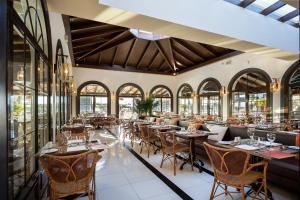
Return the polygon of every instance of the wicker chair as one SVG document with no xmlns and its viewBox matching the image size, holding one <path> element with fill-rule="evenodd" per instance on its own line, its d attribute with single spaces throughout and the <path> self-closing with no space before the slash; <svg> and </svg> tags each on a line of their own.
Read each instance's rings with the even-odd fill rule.
<svg viewBox="0 0 300 200">
<path fill-rule="evenodd" d="M 244 187 L 249 185 L 252 190 L 252 184 L 259 184 L 258 188 L 255 192 L 253 199 L 263 199 L 259 195 L 264 189 L 264 200 L 268 200 L 267 189 L 266 175 L 268 163 L 264 161 L 258 163 L 252 164 L 249 163 L 250 158 L 250 154 L 247 152 L 242 150 L 222 148 L 214 146 L 204 142 L 204 146 L 206 151 L 208 155 L 212 166 L 214 170 L 214 181 L 213 186 L 211 191 L 210 200 L 211 200 L 223 194 L 228 195 L 233 199 L 232 193 L 242 193 L 242 200 L 246 199 L 245 198 Z M 230 193 L 227 189 L 228 186 L 234 187 L 239 190 Z M 218 187 L 220 187 L 225 191 L 219 194 L 216 194 Z M 258 167 L 262 167 L 262 172 L 252 170 Z"/>
<path fill-rule="evenodd" d="M 159 141 L 159 137 L 155 134 L 152 132 L 150 132 L 148 125 L 140 125 L 140 128 L 139 126 L 141 133 L 141 146 L 140 153 L 142 153 L 143 149 L 143 145 L 145 144 L 148 154 L 148 159 L 149 157 L 150 152 L 150 148 L 152 145 L 154 149 L 155 147 L 155 142 L 158 141 Z"/>
<path fill-rule="evenodd" d="M 95 199 L 95 167 L 97 162 L 101 157 L 97 151 L 89 151 L 84 153 L 73 155 L 61 156 L 47 155 L 43 155 L 40 159 L 41 164 L 46 173 L 48 177 L 49 183 L 49 192 L 50 200 L 58 199 L 64 197 L 72 195 L 87 194 L 89 199 Z"/>
<path fill-rule="evenodd" d="M 189 144 L 183 143 L 178 141 L 175 135 L 175 131 L 173 130 L 171 131 L 163 132 L 159 132 L 160 139 L 162 147 L 162 152 L 163 154 L 161 163 L 160 168 L 162 168 L 163 164 L 163 163 L 166 159 L 170 159 L 173 158 L 173 165 L 174 177 L 176 174 L 176 164 L 177 162 L 176 157 L 176 153 L 182 152 L 187 153 L 188 153 L 189 157 L 189 161 L 191 162 L 191 167 L 193 171 L 193 165 L 192 146 L 191 141 L 189 141 Z"/>
</svg>

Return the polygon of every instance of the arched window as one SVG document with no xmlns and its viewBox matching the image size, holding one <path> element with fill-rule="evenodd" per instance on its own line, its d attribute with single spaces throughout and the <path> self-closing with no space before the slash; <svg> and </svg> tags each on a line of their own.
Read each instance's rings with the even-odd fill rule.
<svg viewBox="0 0 300 200">
<path fill-rule="evenodd" d="M 199 111 L 200 115 L 204 116 L 208 115 L 217 116 L 221 117 L 221 94 L 220 96 L 221 85 L 218 80 L 217 80 L 213 78 L 207 78 L 201 82 L 198 88 L 199 102 Z"/>
<path fill-rule="evenodd" d="M 67 83 L 63 83 L 59 78 L 59 72 L 56 70 L 64 63 L 65 57 L 60 39 L 57 41 L 56 52 L 56 62 L 54 71 L 55 73 L 55 82 L 56 100 L 55 98 L 56 104 L 55 103 L 56 111 L 56 127 L 58 131 L 61 127 L 63 125 L 69 120 L 70 116 L 71 107 L 70 104 L 71 99 L 68 90 L 68 85 Z"/>
<path fill-rule="evenodd" d="M 134 114 L 134 110 L 135 104 L 138 98 L 140 100 L 144 98 L 144 93 L 140 86 L 137 85 L 133 83 L 126 83 L 119 87 L 117 91 L 116 109 L 116 113 L 119 117 L 121 119 L 128 119 L 132 118 Z"/>
<path fill-rule="evenodd" d="M 172 112 L 173 108 L 173 95 L 170 89 L 167 87 L 163 85 L 157 85 L 151 89 L 150 94 L 151 95 L 154 97 L 156 102 L 158 102 L 158 105 L 155 107 L 153 109 L 154 112 Z"/>
<path fill-rule="evenodd" d="M 271 103 L 270 87 L 271 79 L 265 71 L 259 69 L 254 68 L 250 69 L 247 69 L 240 72 L 235 75 L 230 82 L 228 87 L 229 93 L 229 101 L 231 104 L 229 111 L 229 116 L 240 118 L 245 118 L 252 119 L 253 122 L 266 121 L 270 121 Z"/>
<path fill-rule="evenodd" d="M 7 48 L 4 52 L 9 52 L 1 59 L 6 61 L 7 65 L 1 65 L 1 73 L 6 74 L 5 78 L 1 84 L 6 89 L 7 110 L 3 106 L 3 111 L 2 115 L 6 115 L 7 121 L 6 120 L 7 128 L 0 133 L 8 137 L 2 141 L 8 152 L 4 153 L 9 157 L 2 159 L 3 165 L 7 165 L 7 172 L 3 172 L 3 177 L 8 177 L 8 188 L 5 192 L 0 189 L 1 193 L 6 199 L 6 192 L 9 196 L 7 199 L 16 199 L 20 193 L 25 196 L 30 196 L 27 192 L 36 190 L 36 188 L 31 188 L 34 182 L 33 175 L 39 169 L 36 154 L 49 141 L 50 120 L 50 94 L 51 78 L 52 72 L 50 66 L 52 66 L 52 51 L 49 19 L 45 1 L 35 0 L 14 0 L 1 2 L 1 16 L 8 15 L 4 18 L 6 29 L 0 31 L 4 32 L 1 36 L 5 35 L 3 43 L 5 43 Z M 6 186 L 2 186 L 5 190 Z"/>
<path fill-rule="evenodd" d="M 82 84 L 82 85 L 78 87 L 77 109 L 77 113 L 97 113 L 106 116 L 110 114 L 111 97 L 110 92 L 106 85 L 100 82 L 94 81 L 89 81 Z"/>
<path fill-rule="evenodd" d="M 284 119 L 300 119 L 300 61 L 295 62 L 291 67 L 290 66 L 284 75 L 282 79 L 282 84 L 281 89 L 282 87 L 281 98 L 281 102 L 284 112 Z"/>
<path fill-rule="evenodd" d="M 184 83 L 179 88 L 177 94 L 177 110 L 179 114 L 192 114 L 193 112 L 193 91 L 192 87 L 188 84 Z"/>
</svg>

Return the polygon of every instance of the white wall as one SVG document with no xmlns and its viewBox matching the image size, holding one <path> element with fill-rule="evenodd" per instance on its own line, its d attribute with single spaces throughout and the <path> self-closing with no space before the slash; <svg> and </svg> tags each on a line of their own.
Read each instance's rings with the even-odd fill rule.
<svg viewBox="0 0 300 200">
<path fill-rule="evenodd" d="M 62 15 L 57 13 L 49 12 L 50 25 L 51 29 L 52 46 L 53 62 L 53 66 L 52 66 L 54 69 L 54 65 L 56 62 L 56 52 L 57 42 L 59 38 L 61 41 L 62 46 L 64 55 L 68 55 L 69 57 L 69 49 L 67 43 L 64 38 L 65 34 L 65 29 L 62 18 Z M 51 109 L 53 114 L 57 113 L 54 105 L 56 105 L 56 99 L 54 98 L 55 99 L 51 99 L 51 103 L 52 107 Z M 55 79 L 54 79 L 51 86 L 52 87 L 53 95 L 53 96 L 57 96 L 55 94 Z M 52 127 L 56 127 L 56 122 L 57 121 L 53 120 L 52 125 Z M 52 116 L 52 119 L 55 119 L 55 116 Z M 51 77 L 55 77 L 54 73 Z M 70 60 L 69 63 L 71 63 Z"/>
<path fill-rule="evenodd" d="M 217 62 L 197 69 L 191 71 L 177 76 L 178 82 L 177 88 L 182 83 L 189 83 L 193 88 L 196 92 L 201 81 L 209 77 L 216 78 L 221 84 L 227 88 L 230 81 L 234 75 L 244 69 L 251 68 L 258 68 L 263 70 L 272 78 L 277 78 L 281 79 L 287 68 L 294 62 L 290 62 L 272 58 L 256 55 L 244 53 L 240 55 Z M 280 91 L 273 93 L 273 113 L 275 114 L 274 119 L 278 118 L 275 113 L 279 114 L 280 108 Z M 227 119 L 228 110 L 227 107 L 228 96 L 227 95 L 223 97 L 223 118 Z M 197 105 L 194 104 L 194 112 L 197 113 Z"/>
<path fill-rule="evenodd" d="M 244 53 L 240 55 L 217 62 L 176 76 L 169 76 L 159 75 L 140 73 L 124 72 L 103 70 L 82 68 L 73 68 L 74 74 L 77 87 L 81 84 L 87 81 L 94 80 L 104 83 L 111 91 L 116 93 L 118 87 L 125 83 L 130 82 L 135 83 L 141 86 L 145 93 L 150 91 L 153 86 L 160 84 L 166 85 L 172 90 L 174 97 L 174 111 L 176 111 L 176 104 L 177 102 L 176 98 L 177 90 L 181 84 L 186 83 L 190 84 L 196 92 L 199 85 L 203 80 L 209 77 L 217 78 L 222 86 L 226 86 L 226 89 L 233 76 L 240 71 L 247 68 L 258 68 L 264 70 L 272 78 L 277 78 L 281 79 L 284 73 L 293 62 L 284 61 L 277 59 Z M 273 94 L 273 111 L 275 115 L 274 118 L 277 118 L 280 110 L 280 95 L 278 91 Z M 224 120 L 227 119 L 227 100 L 228 96 L 227 95 L 223 97 L 223 116 Z M 115 99 L 112 99 L 111 113 L 115 114 Z M 196 97 L 194 100 L 194 113 L 198 113 L 197 107 L 198 103 Z M 75 113 L 75 105 L 73 108 L 73 113 Z"/>
<path fill-rule="evenodd" d="M 128 72 L 113 71 L 96 69 L 83 68 L 79 68 L 75 67 L 73 70 L 74 75 L 77 88 L 83 83 L 87 81 L 91 81 L 92 80 L 101 82 L 109 88 L 111 93 L 115 93 L 119 87 L 125 83 L 134 83 L 140 86 L 143 90 L 145 94 L 150 92 L 153 87 L 160 84 L 168 86 L 172 91 L 174 96 L 176 96 L 177 88 L 176 80 L 173 76 L 159 75 L 142 73 Z M 115 98 L 112 98 L 111 107 L 111 113 L 115 115 L 116 107 L 115 108 L 116 103 Z M 76 105 L 73 108 L 73 113 L 76 113 Z M 173 109 L 176 110 L 175 103 Z"/>
</svg>

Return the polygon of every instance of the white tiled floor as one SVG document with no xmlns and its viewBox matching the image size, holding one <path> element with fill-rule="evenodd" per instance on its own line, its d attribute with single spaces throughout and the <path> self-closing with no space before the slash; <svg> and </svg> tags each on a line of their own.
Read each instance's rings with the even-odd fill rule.
<svg viewBox="0 0 300 200">
<path fill-rule="evenodd" d="M 171 200 L 182 199 L 174 192 L 133 155 L 129 150 L 124 147 L 122 143 L 110 136 L 110 134 L 103 130 L 98 132 L 100 135 L 101 141 L 111 144 L 111 148 L 102 153 L 103 158 L 99 162 L 97 165 L 96 179 L 97 197 L 98 200 L 143 200 Z M 197 169 L 192 170 L 188 163 L 181 172 L 178 168 L 176 176 L 173 176 L 173 172 L 171 163 L 167 161 L 164 164 L 163 169 L 159 167 L 161 159 L 161 154 L 153 155 L 152 151 L 148 159 L 145 150 L 141 156 L 190 196 L 194 199 L 204 200 L 209 199 L 210 190 L 212 185 L 213 177 L 205 172 L 199 173 Z M 291 194 L 274 186 L 270 186 L 275 200 L 296 200 L 297 198 L 295 194 Z M 137 143 L 134 148 L 139 154 L 140 147 Z M 217 199 L 230 199 L 223 196 Z M 179 160 L 177 166 L 179 167 L 182 161 Z M 239 199 L 240 199 L 240 196 L 235 196 Z"/>
</svg>

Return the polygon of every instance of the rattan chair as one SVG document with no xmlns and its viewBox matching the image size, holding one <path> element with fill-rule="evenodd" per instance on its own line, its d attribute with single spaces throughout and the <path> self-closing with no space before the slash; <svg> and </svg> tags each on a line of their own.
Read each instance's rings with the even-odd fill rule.
<svg viewBox="0 0 300 200">
<path fill-rule="evenodd" d="M 44 155 L 40 157 L 40 161 L 42 166 L 45 171 L 49 181 L 49 192 L 50 200 L 58 199 L 64 197 L 77 194 L 87 194 L 89 199 L 95 199 L 96 186 L 95 185 L 95 167 L 97 162 L 101 157 L 97 151 L 89 151 L 84 153 L 73 155 L 62 156 L 48 155 Z"/>
<path fill-rule="evenodd" d="M 159 141 L 159 137 L 157 135 L 150 131 L 148 125 L 140 125 L 139 128 L 140 128 L 141 136 L 141 145 L 140 154 L 141 154 L 143 150 L 143 146 L 145 145 L 147 150 L 148 156 L 149 159 L 150 149 L 151 145 L 154 149 L 155 147 L 155 142 L 158 141 Z"/>
<path fill-rule="evenodd" d="M 268 200 L 267 189 L 266 175 L 268 163 L 264 161 L 258 163 L 252 164 L 249 163 L 250 158 L 250 154 L 245 151 L 236 149 L 222 148 L 214 146 L 205 142 L 204 141 L 204 146 L 209 158 L 214 171 L 214 181 L 213 186 L 211 191 L 210 200 L 211 200 L 223 194 L 228 195 L 233 199 L 232 193 L 242 193 L 242 200 L 244 200 L 245 196 L 244 187 L 248 186 L 252 189 L 252 185 L 257 184 L 259 185 L 258 189 L 254 190 L 255 195 L 252 199 L 263 199 L 259 194 L 263 191 L 264 193 L 264 200 Z M 227 188 L 229 186 L 234 187 L 238 189 L 237 191 L 229 192 Z M 215 193 L 220 186 L 224 191 L 218 194 Z M 262 171 L 253 170 L 258 167 L 262 167 Z"/>
<path fill-rule="evenodd" d="M 161 148 L 163 154 L 161 163 L 160 168 L 164 167 L 163 166 L 163 162 L 167 159 L 169 159 L 173 158 L 173 165 L 174 177 L 176 174 L 176 164 L 177 162 L 176 157 L 176 153 L 183 152 L 188 154 L 189 156 L 189 162 L 190 160 L 192 171 L 193 169 L 193 163 L 192 148 L 192 144 L 190 140 L 188 144 L 186 144 L 178 141 L 175 135 L 175 131 L 173 130 L 165 132 L 159 132 L 160 139 L 161 143 L 162 149 Z"/>
</svg>

